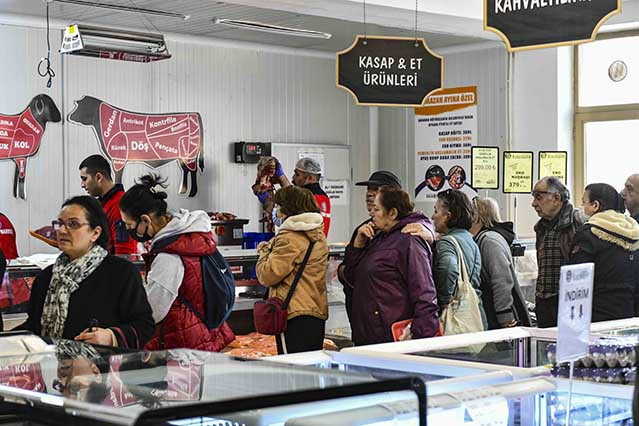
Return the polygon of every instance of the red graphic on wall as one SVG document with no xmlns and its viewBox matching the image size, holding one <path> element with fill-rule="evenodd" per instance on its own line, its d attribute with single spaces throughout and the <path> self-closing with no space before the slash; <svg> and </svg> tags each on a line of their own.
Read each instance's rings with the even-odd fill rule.
<svg viewBox="0 0 639 426">
<path fill-rule="evenodd" d="M 197 168 L 204 169 L 203 148 L 203 128 L 200 113 L 147 114 L 125 111 L 90 96 L 85 96 L 76 103 L 76 107 L 69 115 L 68 120 L 79 124 L 92 127 L 99 140 L 102 151 L 111 159 L 115 174 L 116 183 L 120 183 L 124 167 L 129 162 L 140 162 L 156 168 L 172 161 L 178 161 L 182 170 L 182 183 L 179 194 L 187 193 L 188 176 L 191 175 L 191 186 L 188 196 L 193 197 L 197 192 Z"/>
<path fill-rule="evenodd" d="M 6 115 L 0 114 L 0 159 L 12 159 L 16 165 L 16 170 L 14 178 L 14 197 L 26 199 L 25 181 L 26 175 L 27 159 L 37 153 L 47 122 L 61 122 L 61 115 L 53 100 L 45 94 L 40 94 L 33 98 L 27 108 L 17 115 Z"/>
<path fill-rule="evenodd" d="M 28 364 L 20 364 L 5 366 L 0 366 L 0 385 L 11 386 L 9 387 L 38 392 L 45 392 L 46 388 L 40 365 L 36 363 L 32 363 Z"/>
</svg>

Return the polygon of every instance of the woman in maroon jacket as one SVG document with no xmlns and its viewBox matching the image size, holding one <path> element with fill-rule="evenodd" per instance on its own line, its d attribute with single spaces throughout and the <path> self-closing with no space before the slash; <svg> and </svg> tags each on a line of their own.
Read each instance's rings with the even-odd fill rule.
<svg viewBox="0 0 639 426">
<path fill-rule="evenodd" d="M 433 337 L 439 329 L 438 308 L 435 288 L 431 272 L 432 253 L 428 244 L 418 237 L 401 231 L 407 224 L 418 223 L 434 232 L 432 223 L 422 212 L 413 212 L 414 206 L 407 193 L 398 188 L 382 187 L 376 198 L 372 221 L 361 226 L 358 230 L 353 245 L 347 248 L 345 276 L 353 286 L 352 334 L 355 345 L 362 345 L 389 342 L 393 341 L 391 327 L 393 323 L 407 319 L 413 319 L 411 332 L 414 338 Z"/>
</svg>

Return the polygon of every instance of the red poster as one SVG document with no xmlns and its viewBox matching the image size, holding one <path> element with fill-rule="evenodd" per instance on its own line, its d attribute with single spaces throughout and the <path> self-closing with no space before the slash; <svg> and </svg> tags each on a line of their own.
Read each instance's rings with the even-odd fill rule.
<svg viewBox="0 0 639 426">
<path fill-rule="evenodd" d="M 149 114 L 132 112 L 120 109 L 90 96 L 85 96 L 76 103 L 76 107 L 69 115 L 68 119 L 75 123 L 92 127 L 98 139 L 103 153 L 111 160 L 115 173 L 115 182 L 120 183 L 124 167 L 129 162 L 140 162 L 154 168 L 176 160 L 179 163 L 183 173 L 182 185 L 179 194 L 186 194 L 189 175 L 191 179 L 191 186 L 188 196 L 193 197 L 197 192 L 197 178 L 196 173 L 198 166 L 203 172 L 203 128 L 200 115 L 196 113 Z"/>
<path fill-rule="evenodd" d="M 6 366 L 0 366 L 0 385 L 4 385 L 25 390 L 40 392 L 45 392 L 46 388 L 41 370 L 40 365 L 35 363 L 29 364 L 21 364 Z"/>
<path fill-rule="evenodd" d="M 14 181 L 14 196 L 26 199 L 25 183 L 27 159 L 37 153 L 47 122 L 59 122 L 61 118 L 60 112 L 51 98 L 44 94 L 40 94 L 33 98 L 27 108 L 17 115 L 6 115 L 0 114 L 0 159 L 12 159 L 16 165 L 16 171 Z"/>
</svg>

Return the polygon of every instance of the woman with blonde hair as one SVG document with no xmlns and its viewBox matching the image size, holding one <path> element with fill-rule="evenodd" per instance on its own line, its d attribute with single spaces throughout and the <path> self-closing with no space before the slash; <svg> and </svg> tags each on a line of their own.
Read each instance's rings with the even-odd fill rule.
<svg viewBox="0 0 639 426">
<path fill-rule="evenodd" d="M 470 230 L 481 252 L 481 276 L 480 284 L 482 300 L 488 323 L 488 329 L 496 329 L 519 325 L 530 326 L 530 318 L 519 285 L 510 248 L 515 236 L 512 222 L 501 222 L 497 201 L 491 198 L 475 197 L 473 201 L 474 208 L 473 223 Z"/>
</svg>

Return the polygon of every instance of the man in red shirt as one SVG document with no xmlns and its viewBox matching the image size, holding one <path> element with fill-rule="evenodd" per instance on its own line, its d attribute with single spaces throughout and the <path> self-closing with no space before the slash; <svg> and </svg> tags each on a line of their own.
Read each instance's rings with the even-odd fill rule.
<svg viewBox="0 0 639 426">
<path fill-rule="evenodd" d="M 320 209 L 324 224 L 324 234 L 328 236 L 330 225 L 330 214 L 331 208 L 330 199 L 321 187 L 319 183 L 322 171 L 319 162 L 311 158 L 302 158 L 295 164 L 294 174 L 291 180 L 294 185 L 300 187 L 308 189 L 312 192 Z"/>
<path fill-rule="evenodd" d="M 16 242 L 16 237 L 15 230 L 11 222 L 7 216 L 1 213 L 0 214 L 0 249 L 4 254 L 7 260 L 14 259 L 18 257 Z M 0 274 L 0 283 L 2 278 Z"/>
<path fill-rule="evenodd" d="M 108 218 L 110 227 L 109 232 L 110 239 L 109 250 L 111 254 L 132 254 L 137 252 L 137 242 L 130 237 L 127 231 L 126 226 L 121 217 L 119 206 L 119 201 L 125 192 L 122 185 L 114 183 L 111 176 L 111 169 L 107 160 L 100 155 L 92 155 L 83 160 L 79 167 L 82 188 L 90 195 L 99 199 Z"/>
</svg>

